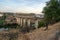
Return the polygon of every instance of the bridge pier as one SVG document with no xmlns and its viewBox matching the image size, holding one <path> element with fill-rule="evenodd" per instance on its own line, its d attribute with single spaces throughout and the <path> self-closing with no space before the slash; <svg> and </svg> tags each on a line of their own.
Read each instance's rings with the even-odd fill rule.
<svg viewBox="0 0 60 40">
<path fill-rule="evenodd" d="M 30 27 L 34 26 L 37 30 L 38 26 L 38 20 L 32 19 L 20 18 L 17 19 L 18 23 L 19 25 L 20 23 L 20 26 L 24 27 L 28 27 L 26 26 Z"/>
<path fill-rule="evenodd" d="M 22 24 L 23 19 L 21 17 L 21 27 L 23 23 Z"/>
<path fill-rule="evenodd" d="M 32 20 L 28 19 L 27 22 L 27 26 L 30 27 L 30 21 Z"/>
<path fill-rule="evenodd" d="M 35 27 L 37 30 L 38 26 L 38 20 L 35 20 Z"/>
<path fill-rule="evenodd" d="M 25 26 L 25 22 L 26 22 L 24 18 L 23 20 L 23 26 Z"/>
</svg>

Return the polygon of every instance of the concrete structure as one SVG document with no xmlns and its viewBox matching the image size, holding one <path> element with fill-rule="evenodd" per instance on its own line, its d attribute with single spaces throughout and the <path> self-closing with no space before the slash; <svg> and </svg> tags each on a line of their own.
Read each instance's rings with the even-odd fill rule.
<svg viewBox="0 0 60 40">
<path fill-rule="evenodd" d="M 16 16 L 17 22 L 20 26 L 27 27 L 25 26 L 31 27 L 35 26 L 33 27 L 38 28 L 38 22 L 42 20 L 43 19 L 43 15 L 37 14 L 32 14 L 34 13 L 29 14 L 23 13 L 16 13 Z"/>
</svg>

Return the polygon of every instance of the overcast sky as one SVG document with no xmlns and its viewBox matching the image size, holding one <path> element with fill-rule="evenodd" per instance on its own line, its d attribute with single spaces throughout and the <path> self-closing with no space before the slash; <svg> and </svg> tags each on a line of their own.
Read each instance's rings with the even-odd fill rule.
<svg viewBox="0 0 60 40">
<path fill-rule="evenodd" d="M 48 0 L 0 0 L 0 12 L 19 12 L 32 13 L 42 13 L 40 12 L 44 9 L 43 8 Z"/>
</svg>

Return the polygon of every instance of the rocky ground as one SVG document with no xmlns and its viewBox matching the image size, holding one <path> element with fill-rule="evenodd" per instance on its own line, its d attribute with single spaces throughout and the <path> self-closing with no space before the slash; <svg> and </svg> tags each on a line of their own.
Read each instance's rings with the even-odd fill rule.
<svg viewBox="0 0 60 40">
<path fill-rule="evenodd" d="M 50 25 L 48 30 L 45 31 L 44 29 L 46 28 L 40 28 L 28 33 L 24 34 L 20 32 L 17 30 L 13 29 L 9 31 L 6 31 L 0 32 L 0 40 L 60 40 L 60 22 L 57 23 L 53 25 Z M 12 32 L 12 30 L 13 30 L 13 31 Z"/>
</svg>

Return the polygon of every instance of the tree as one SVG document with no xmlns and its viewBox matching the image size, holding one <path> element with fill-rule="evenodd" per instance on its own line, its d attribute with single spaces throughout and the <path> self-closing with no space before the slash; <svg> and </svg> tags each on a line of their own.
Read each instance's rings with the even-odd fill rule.
<svg viewBox="0 0 60 40">
<path fill-rule="evenodd" d="M 5 12 L 2 17 L 4 21 L 6 18 Z"/>
<path fill-rule="evenodd" d="M 46 6 L 44 8 L 42 12 L 45 14 L 45 21 L 51 23 L 52 21 L 52 23 L 56 22 L 57 18 L 60 17 L 60 10 L 59 12 L 60 8 L 60 4 L 58 0 L 51 0 L 47 2 L 46 1 Z"/>
</svg>

